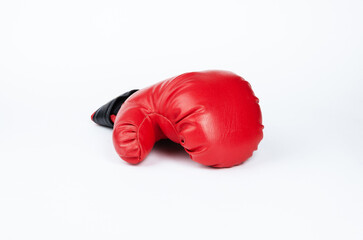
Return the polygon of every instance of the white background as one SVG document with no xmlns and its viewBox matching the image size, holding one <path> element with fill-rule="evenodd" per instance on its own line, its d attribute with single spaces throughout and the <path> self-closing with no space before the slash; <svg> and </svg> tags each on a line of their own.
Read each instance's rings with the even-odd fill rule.
<svg viewBox="0 0 363 240">
<path fill-rule="evenodd" d="M 321 1 L 155 1 L 89 1 L 83 0 L 41 1 L 0 0 L 0 239 L 259 239 L 363 239 L 363 129 L 362 124 L 363 82 L 363 4 L 361 0 Z M 260 100 L 265 128 L 263 140 L 254 156 L 243 165 L 228 169 L 211 169 L 193 162 L 181 148 L 168 142 L 157 145 L 145 161 L 137 166 L 132 166 L 120 160 L 113 148 L 110 129 L 97 126 L 89 119 L 94 110 L 125 91 L 148 86 L 163 79 L 186 72 L 220 68 L 233 71 L 249 81 Z"/>
</svg>

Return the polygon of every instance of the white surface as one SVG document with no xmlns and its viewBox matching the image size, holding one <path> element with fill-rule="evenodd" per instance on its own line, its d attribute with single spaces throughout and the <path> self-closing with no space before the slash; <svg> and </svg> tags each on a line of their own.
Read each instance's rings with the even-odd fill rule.
<svg viewBox="0 0 363 240">
<path fill-rule="evenodd" d="M 0 239 L 280 239 L 363 239 L 363 177 L 362 142 L 363 32 L 363 1 L 188 1 L 87 1 L 79 0 L 57 1 L 34 1 L 2 0 L 0 7 Z M 241 75 L 250 82 L 261 103 L 265 136 L 253 158 L 238 167 L 217 170 L 203 167 L 192 161 L 175 145 L 168 143 L 160 144 L 141 165 L 131 166 L 120 160 L 112 147 L 111 130 L 97 126 L 90 121 L 90 114 L 107 101 L 130 89 L 141 88 L 183 72 L 207 69 L 226 69 Z"/>
</svg>

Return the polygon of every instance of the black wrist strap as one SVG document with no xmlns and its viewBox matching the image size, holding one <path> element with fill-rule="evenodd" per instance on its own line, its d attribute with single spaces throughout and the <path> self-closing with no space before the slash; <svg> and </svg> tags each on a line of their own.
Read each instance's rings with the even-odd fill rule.
<svg viewBox="0 0 363 240">
<path fill-rule="evenodd" d="M 111 115 L 117 115 L 118 112 L 121 107 L 121 106 L 126 100 L 129 97 L 139 89 L 135 89 L 125 93 L 118 97 L 112 100 L 101 107 L 93 114 L 92 120 L 96 123 L 102 126 L 113 128 L 114 123 L 111 120 Z"/>
</svg>

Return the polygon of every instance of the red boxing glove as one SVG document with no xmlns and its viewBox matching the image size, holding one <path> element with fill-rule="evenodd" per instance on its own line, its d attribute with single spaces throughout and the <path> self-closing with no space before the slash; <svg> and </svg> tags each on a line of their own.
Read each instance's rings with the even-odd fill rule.
<svg viewBox="0 0 363 240">
<path fill-rule="evenodd" d="M 113 140 L 115 148 L 120 157 L 131 164 L 136 164 L 142 161 L 148 155 L 156 141 L 167 138 L 182 145 L 193 161 L 212 167 L 229 167 L 240 164 L 249 158 L 256 149 L 263 136 L 262 130 L 263 128 L 260 107 L 249 83 L 242 78 L 230 72 L 222 71 L 207 71 L 187 73 L 166 80 L 145 89 L 131 91 L 113 100 L 96 111 L 92 116 L 93 120 L 101 125 L 111 127 L 114 121 Z"/>
</svg>

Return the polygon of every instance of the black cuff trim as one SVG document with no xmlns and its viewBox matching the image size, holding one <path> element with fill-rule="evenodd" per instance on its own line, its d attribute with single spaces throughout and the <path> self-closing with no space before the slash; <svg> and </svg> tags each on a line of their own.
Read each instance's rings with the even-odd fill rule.
<svg viewBox="0 0 363 240">
<path fill-rule="evenodd" d="M 126 100 L 129 97 L 139 89 L 135 89 L 125 93 L 118 97 L 112 100 L 101 107 L 93 114 L 92 119 L 94 122 L 98 124 L 106 127 L 113 128 L 114 123 L 111 120 L 110 116 L 113 115 L 117 115 L 118 112 L 121 107 L 121 106 Z"/>
</svg>

